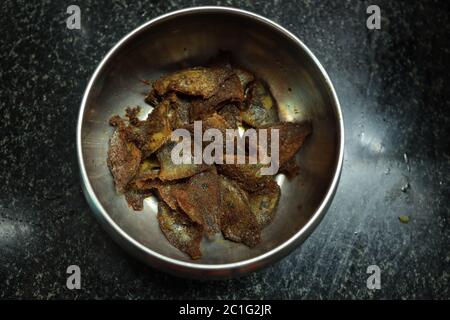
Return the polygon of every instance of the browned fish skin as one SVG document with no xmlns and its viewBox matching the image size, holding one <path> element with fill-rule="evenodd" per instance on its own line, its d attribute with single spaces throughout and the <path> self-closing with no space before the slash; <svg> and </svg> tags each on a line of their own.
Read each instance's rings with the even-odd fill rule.
<svg viewBox="0 0 450 320">
<path fill-rule="evenodd" d="M 235 242 L 240 242 L 252 248 L 260 242 L 260 228 L 255 216 L 250 209 L 248 196 L 234 181 L 222 176 L 220 180 L 221 192 L 221 206 L 220 227 L 225 238 Z"/>
<path fill-rule="evenodd" d="M 214 95 L 217 92 L 224 81 L 234 73 L 229 68 L 210 68 L 198 67 L 196 68 L 190 68 L 175 72 L 165 76 L 154 82 L 153 87 L 154 91 L 159 95 L 162 96 L 171 91 L 182 93 L 187 95 L 198 96 L 207 99 Z"/>
<path fill-rule="evenodd" d="M 217 174 L 210 172 L 203 172 L 191 177 L 189 181 L 184 189 L 179 189 L 174 192 L 179 206 L 192 220 L 202 225 L 207 234 L 210 236 L 220 231 L 219 227 L 220 205 L 220 192 L 219 177 Z"/>
<path fill-rule="evenodd" d="M 142 161 L 139 167 L 139 169 L 134 179 L 133 180 L 134 182 L 137 186 L 140 189 L 139 184 L 145 181 L 154 179 L 158 177 L 160 169 L 160 166 L 156 159 L 151 159 L 149 158 Z"/>
<path fill-rule="evenodd" d="M 131 124 L 134 125 L 138 124 L 140 121 L 138 117 L 139 114 L 141 110 L 142 109 L 138 106 L 134 107 L 127 107 L 126 110 L 126 116 Z"/>
<path fill-rule="evenodd" d="M 201 122 L 202 128 L 202 133 L 203 133 L 208 129 L 217 129 L 221 131 L 223 135 L 223 137 L 225 137 L 226 129 L 229 129 L 228 124 L 225 118 L 217 113 L 213 113 L 207 117 Z M 191 134 L 194 134 L 194 123 L 191 123 L 183 127 L 191 132 Z M 206 146 L 210 143 L 206 142 L 202 145 Z"/>
<path fill-rule="evenodd" d="M 202 226 L 191 221 L 185 214 L 178 211 L 172 210 L 163 202 L 160 202 L 158 208 L 158 212 L 157 216 L 160 228 L 167 239 L 173 246 L 186 253 L 193 259 L 199 259 L 201 256 L 200 245 L 201 239 L 202 241 L 203 230 Z"/>
<path fill-rule="evenodd" d="M 121 126 L 125 126 L 125 123 L 123 119 L 118 115 L 113 115 L 109 120 L 109 124 L 112 126 L 117 127 Z"/>
<path fill-rule="evenodd" d="M 127 185 L 134 177 L 138 171 L 141 160 L 141 151 L 132 143 L 127 141 L 126 136 L 125 128 L 122 122 L 111 137 L 108 152 L 107 164 L 112 174 L 117 192 L 122 193 L 125 191 Z"/>
<path fill-rule="evenodd" d="M 128 139 L 136 144 L 138 148 L 142 151 L 144 158 L 148 157 L 160 148 L 170 137 L 171 129 L 169 120 L 167 116 L 170 106 L 170 100 L 164 100 L 157 105 L 144 121 L 136 121 L 134 125 L 127 126 L 127 131 Z"/>
<path fill-rule="evenodd" d="M 207 170 L 209 167 L 204 164 L 194 164 L 194 159 L 192 154 L 191 164 L 173 164 L 171 157 L 171 152 L 176 144 L 175 142 L 169 141 L 157 152 L 157 156 L 161 166 L 159 177 L 162 181 L 168 181 L 186 178 L 190 177 L 200 172 Z"/>
<path fill-rule="evenodd" d="M 275 216 L 276 211 L 281 193 L 281 191 L 278 185 L 275 180 L 270 180 L 265 186 L 265 187 L 249 195 L 250 202 L 250 206 L 251 210 L 255 216 L 258 223 L 261 228 L 265 227 L 272 222 Z"/>
<path fill-rule="evenodd" d="M 239 67 L 234 66 L 235 62 L 231 53 L 227 51 L 221 51 L 209 61 L 208 66 L 211 67 L 216 67 L 232 69 L 234 73 L 238 76 L 244 89 L 247 85 L 249 83 L 254 80 L 254 75 L 246 69 Z"/>
<path fill-rule="evenodd" d="M 190 116 L 192 120 L 202 119 L 207 116 L 213 113 L 219 109 L 226 103 L 235 102 L 240 104 L 243 100 L 244 96 L 244 92 L 240 81 L 236 74 L 232 73 L 224 83 L 220 86 L 220 90 L 217 91 L 214 95 L 207 99 L 197 99 L 192 102 L 191 112 Z"/>
<path fill-rule="evenodd" d="M 260 169 L 264 166 L 261 164 L 250 164 L 247 158 L 245 164 L 237 164 L 237 157 L 233 156 L 233 163 L 235 164 L 227 163 L 216 165 L 220 173 L 238 182 L 239 186 L 246 190 L 251 192 L 255 191 L 264 187 L 267 182 L 274 177 L 267 175 L 260 175 Z"/>
<path fill-rule="evenodd" d="M 246 109 L 241 112 L 242 121 L 247 124 L 253 127 L 258 128 L 276 123 L 279 121 L 277 104 L 266 84 L 265 84 L 260 80 L 256 80 L 250 84 L 247 91 L 246 103 Z"/>
<path fill-rule="evenodd" d="M 179 189 L 181 189 L 185 187 L 183 182 L 164 182 L 157 178 L 152 180 L 138 181 L 136 183 L 136 187 L 140 190 L 157 190 L 159 198 L 167 204 L 170 208 L 174 210 L 178 208 L 177 200 L 175 196 L 175 192 Z"/>
<path fill-rule="evenodd" d="M 167 117 L 168 117 L 171 128 L 173 130 L 187 126 L 191 122 L 190 119 L 191 101 L 186 97 L 180 97 L 173 93 L 168 96 L 168 98 L 170 101 L 170 107 L 168 111 Z"/>
<path fill-rule="evenodd" d="M 239 108 L 234 104 L 227 104 L 219 110 L 218 114 L 224 118 L 226 123 L 226 127 L 229 129 L 236 129 L 241 125 L 242 125 Z"/>
<path fill-rule="evenodd" d="M 184 184 L 182 183 L 161 183 L 157 188 L 160 199 L 164 201 L 170 208 L 174 210 L 178 208 L 178 205 L 176 197 L 176 191 L 182 188 L 184 188 Z"/>
<path fill-rule="evenodd" d="M 152 193 L 148 191 L 138 190 L 136 189 L 132 186 L 128 186 L 127 190 L 125 192 L 125 197 L 128 204 L 131 207 L 136 211 L 142 211 L 143 209 L 144 203 L 144 199 L 149 197 L 153 194 Z"/>
<path fill-rule="evenodd" d="M 283 168 L 293 157 L 299 150 L 303 144 L 306 138 L 312 131 L 312 127 L 311 122 L 307 121 L 298 123 L 286 122 L 281 122 L 266 128 L 269 128 L 268 136 L 270 140 L 272 129 L 279 129 L 279 160 L 280 168 Z"/>
</svg>

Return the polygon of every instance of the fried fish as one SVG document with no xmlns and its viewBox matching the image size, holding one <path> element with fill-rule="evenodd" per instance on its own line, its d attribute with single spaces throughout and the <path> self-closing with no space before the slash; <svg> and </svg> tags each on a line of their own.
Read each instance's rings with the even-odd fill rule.
<svg viewBox="0 0 450 320">
<path fill-rule="evenodd" d="M 216 173 L 208 172 L 202 172 L 192 177 L 183 189 L 179 189 L 175 191 L 175 197 L 180 208 L 195 222 L 203 226 L 206 233 L 210 236 L 220 231 L 219 225 L 220 209 L 220 190 L 219 177 Z"/>
<path fill-rule="evenodd" d="M 210 115 L 218 110 L 226 103 L 232 103 L 230 102 L 240 103 L 243 101 L 244 95 L 244 91 L 240 81 L 236 74 L 232 73 L 223 83 L 218 91 L 213 95 L 209 98 L 205 99 L 196 99 L 192 102 L 192 106 L 190 116 L 192 120 L 202 119 L 206 116 Z"/>
<path fill-rule="evenodd" d="M 245 102 L 246 108 L 241 113 L 242 121 L 247 124 L 255 128 L 259 128 L 265 126 L 273 124 L 279 121 L 277 104 L 270 91 L 267 85 L 260 80 L 254 80 L 249 86 L 247 91 L 246 104 Z"/>
<path fill-rule="evenodd" d="M 241 189 L 237 183 L 225 177 L 221 176 L 220 182 L 221 192 L 221 204 L 220 227 L 225 238 L 235 242 L 240 242 L 252 248 L 260 242 L 260 228 L 255 216 L 251 211 L 248 196 L 245 191 Z"/>
<path fill-rule="evenodd" d="M 112 174 L 117 192 L 122 193 L 125 191 L 128 184 L 134 177 L 138 171 L 142 156 L 141 151 L 131 142 L 127 140 L 125 125 L 116 118 L 115 120 L 119 126 L 115 130 L 110 140 L 107 160 L 107 164 Z"/>
<path fill-rule="evenodd" d="M 299 167 L 294 157 L 312 130 L 312 124 L 308 122 L 296 123 L 280 122 L 277 103 L 268 86 L 263 80 L 257 78 L 250 72 L 234 65 L 229 53 L 222 53 L 206 67 L 188 68 L 168 74 L 153 82 L 151 91 L 145 99 L 153 108 L 144 121 L 139 116 L 141 109 L 137 107 L 126 107 L 126 117 L 114 116 L 110 119 L 110 124 L 116 127 L 109 144 L 107 164 L 112 174 L 116 190 L 124 195 L 129 206 L 138 211 L 143 209 L 145 198 L 154 195 L 159 199 L 157 219 L 162 232 L 170 244 L 195 259 L 201 258 L 200 244 L 204 234 L 210 239 L 219 232 L 226 239 L 254 248 L 261 240 L 261 230 L 273 221 L 282 192 L 273 175 L 263 175 L 261 169 L 268 168 L 269 164 L 253 161 L 253 151 L 268 152 L 271 163 L 279 165 L 279 171 L 291 176 L 297 173 Z M 171 151 L 178 152 L 179 161 L 185 151 L 170 138 L 175 129 L 183 129 L 192 134 L 197 120 L 202 120 L 202 135 L 208 129 L 218 129 L 227 145 L 222 149 L 214 145 L 221 137 L 203 137 L 190 140 L 190 152 L 183 160 L 190 160 L 178 164 Z M 240 132 L 242 128 L 267 129 L 268 145 L 272 149 L 271 140 L 276 128 L 279 134 L 279 159 L 273 159 L 272 151 L 254 143 L 260 141 Z M 194 151 L 209 154 L 221 161 L 211 164 L 204 159 L 194 159 Z M 227 155 L 229 142 L 234 142 L 234 151 Z M 244 155 L 244 164 L 238 164 L 238 155 Z M 195 140 L 199 145 L 194 146 Z"/>
<path fill-rule="evenodd" d="M 167 75 L 154 82 L 153 89 L 157 95 L 162 96 L 169 92 L 176 92 L 194 96 L 198 96 L 204 99 L 208 99 L 218 92 L 224 81 L 234 74 L 229 68 L 213 68 L 197 67 L 174 72 Z"/>
<path fill-rule="evenodd" d="M 308 121 L 298 123 L 286 122 L 280 122 L 272 126 L 266 127 L 269 131 L 268 133 L 268 137 L 272 137 L 272 133 L 270 131 L 273 129 L 279 129 L 279 162 L 281 169 L 288 164 L 288 163 L 299 150 L 302 146 L 307 136 L 311 134 L 312 130 L 312 124 Z"/>
<path fill-rule="evenodd" d="M 157 157 L 159 161 L 161 167 L 160 172 L 158 177 L 163 181 L 168 181 L 186 178 L 190 177 L 200 172 L 207 170 L 209 167 L 204 164 L 195 164 L 192 153 L 190 156 L 192 161 L 188 164 L 176 164 L 172 161 L 171 154 L 172 150 L 177 143 L 172 141 L 168 141 L 157 153 Z"/>
<path fill-rule="evenodd" d="M 148 157 L 156 151 L 170 138 L 171 130 L 169 119 L 167 116 L 170 108 L 170 101 L 167 99 L 160 102 L 152 111 L 144 121 L 136 121 L 133 125 L 131 122 L 127 129 L 128 139 L 136 144 L 136 145 L 142 152 L 144 158 Z"/>
<path fill-rule="evenodd" d="M 265 186 L 265 187 L 249 195 L 250 208 L 256 219 L 259 226 L 262 228 L 266 226 L 272 222 L 275 216 L 276 211 L 281 193 L 280 189 L 278 185 L 275 180 L 270 180 Z"/>
<path fill-rule="evenodd" d="M 197 224 L 188 218 L 184 213 L 171 209 L 163 202 L 159 202 L 157 218 L 161 230 L 169 242 L 175 247 L 183 252 L 187 253 L 192 259 L 198 259 L 201 257 L 200 244 L 203 234 L 203 230 L 202 226 Z"/>
</svg>

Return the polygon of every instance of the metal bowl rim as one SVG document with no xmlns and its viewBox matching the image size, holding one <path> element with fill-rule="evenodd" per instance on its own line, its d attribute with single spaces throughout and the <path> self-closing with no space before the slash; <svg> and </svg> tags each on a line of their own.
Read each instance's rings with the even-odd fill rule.
<svg viewBox="0 0 450 320">
<path fill-rule="evenodd" d="M 199 270 L 218 270 L 235 269 L 266 261 L 269 257 L 279 255 L 283 252 L 287 254 L 297 241 L 312 232 L 324 216 L 337 188 L 343 163 L 344 145 L 344 126 L 342 112 L 338 98 L 329 76 L 319 61 L 306 45 L 288 30 L 267 18 L 245 10 L 235 8 L 219 6 L 198 6 L 174 11 L 157 17 L 141 25 L 125 36 L 107 53 L 98 66 L 90 79 L 83 96 L 78 118 L 76 137 L 77 147 L 77 156 L 80 169 L 83 190 L 90 206 L 101 215 L 94 215 L 99 219 L 103 219 L 103 225 L 109 226 L 109 232 L 114 232 L 119 235 L 142 253 L 149 255 L 166 263 L 176 265 L 180 267 Z M 332 181 L 319 207 L 313 214 L 305 225 L 289 239 L 276 247 L 256 257 L 237 262 L 222 264 L 205 264 L 182 261 L 165 256 L 146 247 L 131 237 L 114 222 L 100 203 L 91 185 L 84 165 L 81 134 L 84 113 L 88 97 L 95 81 L 110 57 L 131 38 L 155 23 L 178 16 L 197 12 L 218 12 L 239 15 L 264 23 L 282 33 L 297 44 L 309 57 L 319 69 L 332 96 L 333 104 L 339 125 L 338 132 L 339 143 L 337 164 L 334 171 Z"/>
</svg>

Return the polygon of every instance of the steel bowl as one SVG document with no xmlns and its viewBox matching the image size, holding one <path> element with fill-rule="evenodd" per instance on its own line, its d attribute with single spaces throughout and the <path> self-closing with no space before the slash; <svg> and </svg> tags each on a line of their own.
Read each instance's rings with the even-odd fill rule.
<svg viewBox="0 0 450 320">
<path fill-rule="evenodd" d="M 81 104 L 77 130 L 77 148 L 83 191 L 94 214 L 109 234 L 127 251 L 147 264 L 176 275 L 206 279 L 221 278 L 248 273 L 274 262 L 286 255 L 304 241 L 322 219 L 333 198 L 338 183 L 343 161 L 344 131 L 341 109 L 333 86 L 326 72 L 312 52 L 294 35 L 279 25 L 261 16 L 242 10 L 223 7 L 197 7 L 176 11 L 156 18 L 139 27 L 126 36 L 115 45 L 101 62 L 89 82 Z M 184 67 L 204 64 L 220 51 L 229 51 L 238 63 L 268 82 L 272 92 L 279 104 L 280 118 L 287 121 L 312 120 L 314 132 L 307 140 L 298 157 L 301 168 L 300 175 L 289 181 L 283 174 L 276 177 L 282 191 L 275 221 L 263 230 L 261 243 L 253 248 L 225 240 L 209 241 L 205 239 L 202 243 L 203 258 L 195 261 L 169 244 L 160 230 L 156 219 L 157 203 L 153 198 L 146 199 L 143 212 L 136 212 L 129 208 L 123 196 L 115 192 L 112 177 L 106 165 L 108 142 L 113 130 L 107 122 L 113 114 L 124 114 L 124 107 L 139 105 L 146 111 L 151 111 L 143 100 L 148 87 L 141 79 L 153 80 L 170 71 Z"/>
</svg>

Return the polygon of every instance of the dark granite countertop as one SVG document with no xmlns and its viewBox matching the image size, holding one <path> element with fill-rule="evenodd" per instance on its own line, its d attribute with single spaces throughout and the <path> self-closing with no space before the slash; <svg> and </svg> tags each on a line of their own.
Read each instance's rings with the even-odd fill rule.
<svg viewBox="0 0 450 320">
<path fill-rule="evenodd" d="M 82 30 L 66 29 L 67 7 L 72 1 L 2 1 L 0 21 L 0 112 L 1 116 L 0 157 L 0 298 L 375 298 L 450 298 L 450 113 L 448 76 L 450 23 L 447 18 L 450 7 L 447 1 L 375 1 L 381 7 L 382 23 L 381 30 L 373 31 L 366 28 L 366 7 L 372 3 L 360 1 L 138 1 L 86 1 L 75 1 L 82 13 Z M 305 243 L 286 258 L 268 268 L 239 279 L 211 282 L 179 279 L 154 270 L 133 259 L 113 242 L 93 217 L 81 191 L 76 157 L 75 134 L 77 115 L 83 92 L 91 75 L 103 56 L 123 36 L 149 19 L 179 8 L 206 4 L 219 4 L 246 9 L 263 15 L 279 23 L 297 35 L 314 52 L 330 75 L 342 104 L 346 131 L 345 161 L 340 184 L 333 203 L 323 221 Z M 66 288 L 66 268 L 73 263 L 81 267 L 83 288 L 71 291 Z M 369 290 L 366 286 L 368 265 L 378 265 L 381 270 L 381 290 Z M 410 216 L 409 224 L 398 221 L 400 215 Z"/>
</svg>

